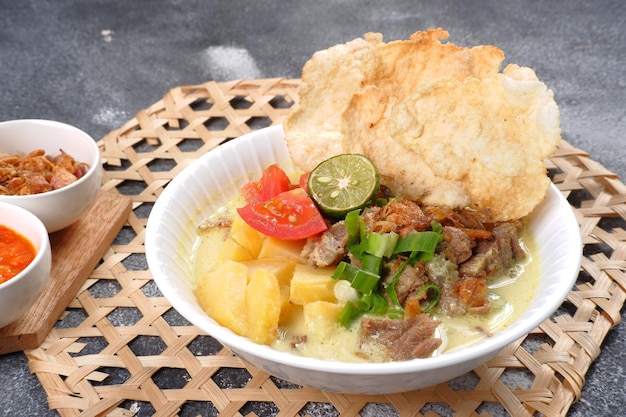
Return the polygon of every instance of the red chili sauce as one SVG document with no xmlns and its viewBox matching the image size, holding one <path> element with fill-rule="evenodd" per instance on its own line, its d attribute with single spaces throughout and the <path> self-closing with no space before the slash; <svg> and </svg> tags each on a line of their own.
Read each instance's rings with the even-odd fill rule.
<svg viewBox="0 0 626 417">
<path fill-rule="evenodd" d="M 36 250 L 33 244 L 26 238 L 22 235 L 7 227 L 0 225 L 0 284 L 5 282 L 17 275 L 27 267 L 36 256 Z"/>
</svg>

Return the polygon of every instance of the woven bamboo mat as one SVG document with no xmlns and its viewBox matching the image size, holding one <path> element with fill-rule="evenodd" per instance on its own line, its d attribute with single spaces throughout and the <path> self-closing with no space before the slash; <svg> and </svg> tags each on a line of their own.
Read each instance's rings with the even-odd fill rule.
<svg viewBox="0 0 626 417">
<path fill-rule="evenodd" d="M 169 180 L 200 155 L 248 131 L 280 123 L 297 100 L 299 80 L 265 79 L 203 84 L 173 88 L 162 99 L 98 142 L 105 161 L 104 189 L 133 196 L 133 209 L 123 229 L 41 346 L 26 352 L 31 373 L 36 374 L 48 396 L 49 406 L 63 416 L 199 416 L 397 416 L 565 416 L 572 403 L 579 399 L 587 370 L 600 353 L 603 340 L 611 328 L 619 323 L 626 292 L 626 222 L 626 188 L 616 176 L 591 159 L 588 154 L 565 143 L 547 163 L 553 181 L 573 205 L 583 233 L 584 257 L 578 282 L 559 311 L 525 338 L 505 348 L 498 356 L 466 375 L 428 389 L 392 395 L 366 396 L 323 392 L 290 384 L 243 363 L 210 337 L 203 334 L 174 311 L 152 281 L 144 258 L 144 230 L 151 207 Z"/>
</svg>

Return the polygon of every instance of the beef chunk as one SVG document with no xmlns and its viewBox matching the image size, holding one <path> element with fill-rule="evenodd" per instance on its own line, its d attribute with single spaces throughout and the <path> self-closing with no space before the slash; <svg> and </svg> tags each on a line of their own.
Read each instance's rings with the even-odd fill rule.
<svg viewBox="0 0 626 417">
<path fill-rule="evenodd" d="M 518 262 L 526 258 L 527 254 L 521 246 L 520 244 L 518 232 L 522 224 L 514 223 L 504 223 L 499 225 L 494 229 L 493 233 L 496 240 L 499 241 L 498 245 L 507 247 L 507 253 L 510 249 L 511 259 Z"/>
<path fill-rule="evenodd" d="M 443 253 L 447 259 L 456 264 L 462 263 L 469 259 L 472 255 L 472 250 L 474 243 L 467 234 L 459 228 L 450 226 L 445 226 L 442 231 L 443 235 L 443 240 L 439 245 L 438 252 Z"/>
<path fill-rule="evenodd" d="M 525 253 L 519 244 L 517 229 L 516 225 L 512 223 L 502 223 L 494 228 L 493 233 L 493 239 L 479 242 L 476 248 L 475 253 L 471 258 L 459 266 L 459 274 L 462 276 L 490 276 L 503 269 L 512 267 L 516 261 L 524 259 Z"/>
<path fill-rule="evenodd" d="M 440 254 L 435 254 L 431 260 L 427 265 L 427 271 L 432 282 L 439 286 L 441 293 L 441 297 L 438 304 L 438 308 L 441 314 L 452 316 L 463 314 L 467 311 L 465 307 L 459 300 L 456 285 L 459 279 L 458 270 L 458 265 L 452 262 Z"/>
<path fill-rule="evenodd" d="M 378 343 L 384 346 L 387 350 L 389 359 L 397 361 L 409 360 L 416 358 L 423 358 L 428 356 L 441 345 L 442 341 L 438 338 L 434 338 L 433 334 L 440 322 L 432 319 L 426 314 L 420 314 L 412 318 L 405 320 L 363 318 L 361 322 L 361 343 Z"/>
<path fill-rule="evenodd" d="M 302 250 L 301 254 L 312 266 L 321 267 L 332 265 L 337 263 L 347 255 L 348 233 L 343 220 L 334 224 L 321 234 L 314 237 L 308 238 L 306 243 Z"/>
<path fill-rule="evenodd" d="M 413 266 L 409 264 L 405 266 L 399 277 L 395 287 L 396 294 L 401 305 L 404 305 L 408 297 L 428 282 L 428 277 L 423 263 L 421 262 Z M 393 264 L 389 273 L 386 277 L 384 283 L 387 284 L 391 281 L 395 272 L 393 268 L 398 266 L 397 264 Z"/>
<path fill-rule="evenodd" d="M 462 276 L 477 276 L 486 275 L 488 271 L 493 272 L 501 267 L 500 255 L 499 254 L 495 242 L 491 241 L 485 241 L 478 244 L 476 254 L 459 266 L 459 274 Z"/>
</svg>

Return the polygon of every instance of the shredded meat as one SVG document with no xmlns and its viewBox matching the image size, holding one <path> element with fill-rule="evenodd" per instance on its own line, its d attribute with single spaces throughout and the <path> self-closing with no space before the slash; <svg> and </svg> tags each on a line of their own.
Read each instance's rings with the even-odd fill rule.
<svg viewBox="0 0 626 417">
<path fill-rule="evenodd" d="M 228 231 L 232 226 L 232 220 L 228 216 L 224 215 L 211 219 L 206 219 L 201 222 L 198 226 L 198 231 L 201 233 L 206 232 L 214 228 L 222 228 Z"/>
<path fill-rule="evenodd" d="M 307 341 L 307 336 L 305 335 L 295 335 L 291 340 L 290 345 L 292 349 L 299 349 L 301 345 L 305 344 Z"/>
<path fill-rule="evenodd" d="M 334 224 L 321 234 L 307 239 L 307 241 L 301 252 L 301 256 L 308 260 L 311 265 L 317 267 L 323 267 L 335 264 L 347 256 L 347 251 L 348 233 L 343 220 Z"/>
<path fill-rule="evenodd" d="M 361 343 L 378 343 L 384 346 L 387 350 L 389 360 L 399 361 L 426 357 L 432 354 L 432 352 L 440 346 L 442 342 L 440 338 L 434 338 L 433 334 L 440 322 L 432 319 L 426 314 L 421 314 L 405 320 L 393 319 L 377 319 L 366 317 L 361 320 Z"/>
</svg>

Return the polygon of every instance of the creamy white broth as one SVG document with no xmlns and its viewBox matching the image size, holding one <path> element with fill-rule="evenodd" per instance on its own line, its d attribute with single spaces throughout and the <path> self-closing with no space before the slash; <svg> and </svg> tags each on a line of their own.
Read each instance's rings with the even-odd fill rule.
<svg viewBox="0 0 626 417">
<path fill-rule="evenodd" d="M 480 340 L 505 328 L 518 318 L 523 311 L 527 309 L 536 291 L 539 281 L 540 272 L 533 238 L 526 232 L 521 238 L 528 255 L 527 259 L 502 276 L 492 278 L 487 282 L 493 307 L 488 314 L 481 316 L 469 314 L 453 317 L 433 313 L 432 317 L 441 321 L 437 334 L 444 342 L 434 354 L 450 352 L 475 343 Z M 337 360 L 351 362 L 382 361 L 386 353 L 376 346 L 359 346 L 358 321 L 350 329 L 346 329 L 335 323 L 331 336 L 318 337 L 307 330 L 301 309 L 299 314 L 292 314 L 289 322 L 281 323 L 279 329 L 279 338 L 271 345 L 274 349 L 327 360 Z M 193 253 L 193 264 L 194 276 L 196 280 L 213 269 L 216 264 L 216 257 L 228 233 L 228 228 L 215 227 L 199 233 Z M 242 204 L 241 199 L 236 199 L 207 220 L 214 221 L 224 216 L 232 215 L 236 207 Z M 299 343 L 294 348 L 293 337 L 304 335 L 308 338 L 306 343 Z M 361 349 L 366 351 L 371 358 L 366 360 Z"/>
<path fill-rule="evenodd" d="M 345 329 L 338 324 L 334 324 L 335 331 L 331 337 L 320 338 L 312 335 L 307 331 L 304 321 L 303 315 L 300 314 L 293 317 L 294 319 L 289 322 L 284 324 L 279 330 L 281 337 L 276 340 L 272 345 L 273 348 L 282 351 L 296 353 L 304 356 L 313 357 L 326 360 L 337 360 L 349 362 L 363 362 L 366 360 L 359 353 L 358 345 L 359 337 L 358 326 L 354 326 L 349 329 Z M 298 344 L 296 348 L 292 347 L 293 337 L 307 334 L 307 339 L 306 343 Z"/>
</svg>

